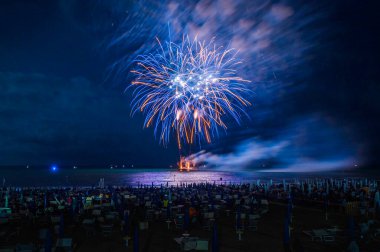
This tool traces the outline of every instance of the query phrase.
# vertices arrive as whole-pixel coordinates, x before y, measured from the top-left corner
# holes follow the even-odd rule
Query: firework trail
[[[239,124],[241,120],[241,116],[245,114],[244,109],[251,104],[247,99],[249,92],[247,81],[238,75],[237,66],[242,63],[238,60],[235,49],[226,49],[216,46],[213,39],[208,44],[204,41],[192,40],[188,37],[183,37],[181,44],[176,44],[170,41],[163,44],[157,39],[160,48],[155,54],[141,55],[136,58],[136,68],[131,72],[136,76],[131,86],[135,88],[132,104],[132,114],[141,111],[145,116],[144,127],[153,126],[155,135],[159,137],[160,141],[165,145],[169,142],[171,134],[174,130],[180,150],[183,143],[205,142],[210,143],[212,139],[218,135],[219,128],[227,129],[227,124],[222,120],[227,117],[231,117]]]

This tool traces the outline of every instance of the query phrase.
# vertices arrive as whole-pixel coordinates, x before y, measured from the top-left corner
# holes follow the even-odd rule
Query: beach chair
[[[242,240],[242,236],[244,232],[244,230],[242,229],[237,229],[236,232],[238,236],[238,240],[241,241]]]
[[[184,220],[183,215],[179,215],[177,214],[175,219],[174,220],[174,221],[176,228],[182,229],[184,224]]]
[[[316,230],[312,230],[310,234],[311,234],[311,237],[312,241],[319,240],[319,241],[323,241],[323,232],[321,230],[317,229]]]
[[[97,222],[100,223],[104,223],[105,219],[103,216],[100,216],[96,218]]]
[[[303,233],[310,237],[312,241],[314,241],[318,239],[321,241],[322,241],[322,237],[320,236],[315,236],[315,234],[311,231],[303,231]]]
[[[149,227],[149,223],[147,222],[139,222],[139,229],[142,230],[147,230]]]
[[[152,202],[150,201],[146,201],[145,203],[145,207],[150,208],[152,204]]]
[[[241,213],[240,216],[240,229],[244,229],[243,230],[245,229],[246,221],[246,215],[245,213]],[[236,228],[238,228],[237,226],[238,222],[237,224],[238,217],[237,212],[235,216]]]
[[[106,214],[105,217],[106,220],[109,221],[114,221],[116,217],[115,216],[114,214]]]
[[[269,204],[268,200],[264,199],[261,200],[261,205],[264,206],[268,207],[269,205]]]
[[[260,210],[260,214],[263,215],[267,213],[268,213],[269,209],[268,211],[268,208],[264,208]]]
[[[253,215],[250,215],[249,218],[248,224],[248,228],[254,231],[257,231],[258,227],[258,222],[256,218],[255,219]]]
[[[101,214],[101,210],[97,209],[95,209],[92,211],[92,215],[95,216],[99,217]]]
[[[197,245],[197,239],[195,238],[188,238],[186,239],[182,239],[181,244],[182,250],[185,251],[191,251],[195,249]]]
[[[225,213],[227,217],[229,217],[231,212],[231,210],[229,209],[225,209]]]
[[[62,248],[65,252],[69,252],[73,251],[72,248],[72,238],[60,238],[62,239],[58,239],[56,243],[56,248]]]
[[[131,240],[131,237],[127,236],[125,236],[124,235],[123,240],[125,244],[125,247],[128,247],[129,245],[129,240]]]
[[[42,240],[43,241],[45,240],[48,232],[48,229],[46,228],[42,228],[44,229],[40,229],[38,235],[38,239]]]
[[[204,214],[204,218],[207,219],[213,219],[214,217],[214,212],[205,212]]]
[[[33,252],[35,248],[34,248],[33,244],[17,244],[16,247],[15,252]]]
[[[51,218],[51,222],[54,224],[60,223],[60,216],[52,216]]]
[[[332,234],[328,235],[323,236],[323,241],[326,242],[334,242],[335,240],[335,236]]]
[[[85,228],[86,236],[89,237],[94,236],[96,234],[96,230],[94,225],[92,224],[86,224],[84,225],[83,226],[84,230]]]
[[[146,213],[146,218],[150,221],[154,219],[154,217],[155,211],[152,209],[148,209]]]
[[[208,241],[206,240],[197,240],[195,250],[200,251],[208,251]]]
[[[104,237],[108,237],[111,236],[113,229],[113,225],[101,225],[101,230],[102,234]]]
[[[207,230],[211,230],[212,225],[214,221],[214,219],[210,218],[205,218],[203,221],[203,229]]]

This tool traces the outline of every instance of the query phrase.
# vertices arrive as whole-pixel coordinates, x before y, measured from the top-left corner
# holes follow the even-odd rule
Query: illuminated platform
[[[196,170],[196,166],[193,160],[186,159],[183,157],[181,157],[179,163],[178,162],[178,167],[179,171],[192,171]]]

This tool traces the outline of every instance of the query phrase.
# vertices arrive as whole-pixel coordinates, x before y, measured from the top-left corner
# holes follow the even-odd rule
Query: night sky
[[[343,167],[376,167],[380,162],[377,132],[380,127],[379,47],[380,43],[378,15],[378,8],[369,1],[275,1],[163,1],[159,4],[151,1],[2,0],[0,7],[0,165],[47,165],[54,163],[61,165],[98,165],[123,164],[141,167],[166,167],[176,164],[179,154],[175,140],[164,147],[155,137],[151,128],[143,129],[143,115],[130,116],[131,92],[125,90],[132,78],[129,73],[133,66],[132,60],[139,54],[154,51],[155,37],[166,40],[170,29],[172,38],[180,38],[184,34],[198,34],[201,39],[215,37],[218,42],[238,48],[245,66],[241,70],[246,79],[252,80],[253,106],[247,110],[249,117],[239,126],[231,121],[227,132],[222,131],[219,138],[212,143],[189,147],[187,151],[212,162],[249,167],[293,168],[301,165],[305,168],[323,166],[336,168]]]

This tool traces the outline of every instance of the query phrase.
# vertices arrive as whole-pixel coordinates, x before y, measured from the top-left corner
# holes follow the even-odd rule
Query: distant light
[[[59,169],[58,168],[56,165],[52,165],[51,167],[51,171],[54,172],[55,172]]]

